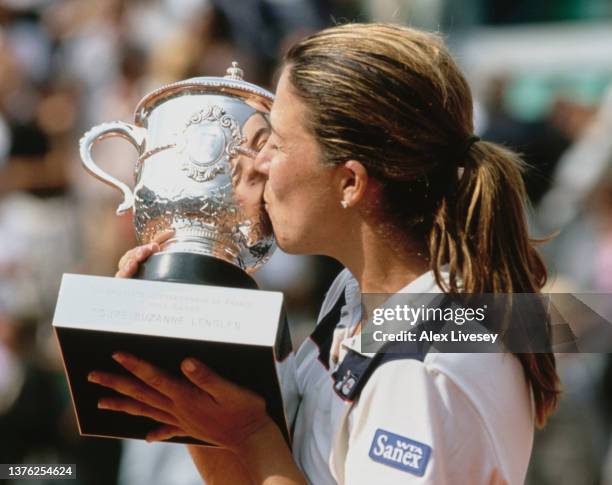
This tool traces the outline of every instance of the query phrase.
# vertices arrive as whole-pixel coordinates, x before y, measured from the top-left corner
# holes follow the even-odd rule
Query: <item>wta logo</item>
[[[396,434],[378,428],[375,434],[369,453],[371,459],[378,462],[418,476],[423,476],[431,453],[431,448],[426,445]]]

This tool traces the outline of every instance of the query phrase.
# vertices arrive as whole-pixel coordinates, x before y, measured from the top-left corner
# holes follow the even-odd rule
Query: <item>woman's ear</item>
[[[349,160],[342,165],[341,170],[341,203],[343,207],[347,208],[356,206],[365,196],[369,181],[368,173],[365,167],[362,163],[355,160]]]

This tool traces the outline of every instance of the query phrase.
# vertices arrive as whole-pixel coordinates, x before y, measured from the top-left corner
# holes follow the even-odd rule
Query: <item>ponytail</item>
[[[479,140],[467,151],[463,172],[453,193],[443,198],[434,217],[429,239],[429,250],[431,265],[438,285],[450,293],[538,293],[545,284],[547,275],[544,263],[529,238],[524,208],[526,198],[522,174],[525,164],[516,154],[498,145]],[[547,418],[555,409],[560,392],[554,357],[552,353],[517,353],[533,392],[538,426],[543,426]],[[441,269],[443,265],[448,265],[449,279],[443,279]]]

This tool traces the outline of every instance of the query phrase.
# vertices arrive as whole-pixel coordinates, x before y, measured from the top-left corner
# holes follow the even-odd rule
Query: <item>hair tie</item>
[[[470,135],[470,136],[466,138],[460,147],[459,151],[460,157],[460,161],[463,161],[467,156],[472,146],[472,145],[481,140],[481,138],[475,135]]]

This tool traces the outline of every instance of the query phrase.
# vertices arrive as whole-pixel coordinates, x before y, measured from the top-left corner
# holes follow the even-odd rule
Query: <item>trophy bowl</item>
[[[273,231],[263,203],[264,176],[255,170],[255,157],[269,136],[270,127],[268,115],[274,98],[270,92],[243,80],[243,72],[234,61],[224,77],[197,77],[166,85],[146,95],[136,106],[134,124],[117,121],[96,125],[80,139],[80,155],[86,169],[103,182],[120,190],[125,198],[116,211],[120,214],[132,209],[136,236],[140,244],[151,242],[162,232],[174,229],[174,235],[162,244],[161,250],[141,265],[139,277],[145,279],[251,288],[257,288],[249,274],[267,261],[275,249]],[[110,136],[119,136],[129,141],[137,149],[138,157],[134,171],[134,189],[105,172],[93,160],[91,150],[97,141]]]

